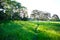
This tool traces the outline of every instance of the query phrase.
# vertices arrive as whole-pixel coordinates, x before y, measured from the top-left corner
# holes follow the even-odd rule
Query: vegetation
[[[16,21],[0,21],[0,40],[37,40],[35,39],[40,40],[60,40],[60,22],[38,22],[24,21],[20,21],[14,20]],[[36,31],[35,28],[37,27],[38,27]],[[37,34],[36,32],[37,30]]]
[[[1,0],[0,3],[0,40],[60,40],[60,22],[56,22],[44,21],[46,22],[42,21],[38,22],[39,21],[35,22],[37,21],[26,21],[29,19],[30,20],[34,19],[35,20],[49,20],[56,21],[60,21],[58,15],[54,14],[52,17],[52,19],[49,18],[51,18],[50,13],[42,12],[44,11],[34,10],[31,12],[34,14],[31,14],[31,18],[28,18],[27,8],[21,5],[22,4],[13,0]]]
[[[38,10],[33,10],[31,16],[32,19],[37,20],[42,20],[46,21],[49,20],[50,16],[51,17],[50,13]]]
[[[33,20],[37,20],[46,21],[50,20],[51,21],[59,21],[59,16],[57,14],[53,14],[52,18],[51,15],[51,13],[38,10],[33,10],[31,16],[29,17]]]
[[[27,21],[29,19],[28,16],[27,8],[26,7],[21,5],[22,4],[13,0],[1,0],[0,3],[0,20],[22,20]],[[32,20],[40,20],[44,21],[42,20],[46,21],[49,20],[58,21],[59,19],[58,15],[56,14],[54,14],[51,18],[51,14],[47,12],[37,10],[33,10],[30,18]]]
[[[54,14],[51,19],[51,21],[59,21],[59,18],[57,14]]]
[[[24,14],[24,16],[27,14],[27,11],[25,12],[25,10],[20,10],[23,9],[23,8],[27,10],[26,7],[23,6],[21,6],[21,3],[15,1],[12,1],[12,0],[2,0],[0,1],[0,20],[10,20],[11,19],[11,20],[20,20],[21,19],[21,15],[20,14],[21,12],[20,11],[24,11],[22,14]],[[25,12],[25,13],[24,13]],[[23,17],[24,18],[24,17]],[[27,18],[27,17],[26,17]]]

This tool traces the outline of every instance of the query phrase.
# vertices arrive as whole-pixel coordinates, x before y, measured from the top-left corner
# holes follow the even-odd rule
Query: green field
[[[0,40],[60,40],[60,22],[38,22],[24,21],[20,21],[14,20],[16,21],[0,21]],[[37,32],[36,32],[35,28],[38,27]]]

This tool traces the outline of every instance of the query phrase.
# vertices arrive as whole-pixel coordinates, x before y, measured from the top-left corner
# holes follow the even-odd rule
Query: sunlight
[[[60,33],[59,33],[54,30],[48,30],[45,28],[44,27],[46,26],[41,26],[37,29],[43,32],[45,32],[49,34],[50,35],[51,33],[51,36],[54,35],[60,36]]]

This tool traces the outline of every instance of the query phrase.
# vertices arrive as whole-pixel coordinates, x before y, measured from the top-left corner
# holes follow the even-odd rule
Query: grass
[[[36,36],[37,40],[60,40],[60,22],[38,22],[24,21],[20,21],[14,20],[16,21],[2,21],[4,22],[0,21],[0,40],[35,40],[35,38],[34,38],[36,35],[37,34],[37,38]],[[35,32],[36,24],[38,27],[37,32],[36,34]],[[38,25],[38,24],[39,24],[40,25]]]

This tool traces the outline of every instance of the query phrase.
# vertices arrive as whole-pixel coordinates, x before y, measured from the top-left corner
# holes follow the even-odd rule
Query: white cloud
[[[52,14],[58,14],[56,15],[60,16],[60,0],[16,0],[21,3],[22,3],[22,5],[27,7],[29,14],[30,14],[32,10],[37,9],[42,11],[46,11],[51,13]]]

